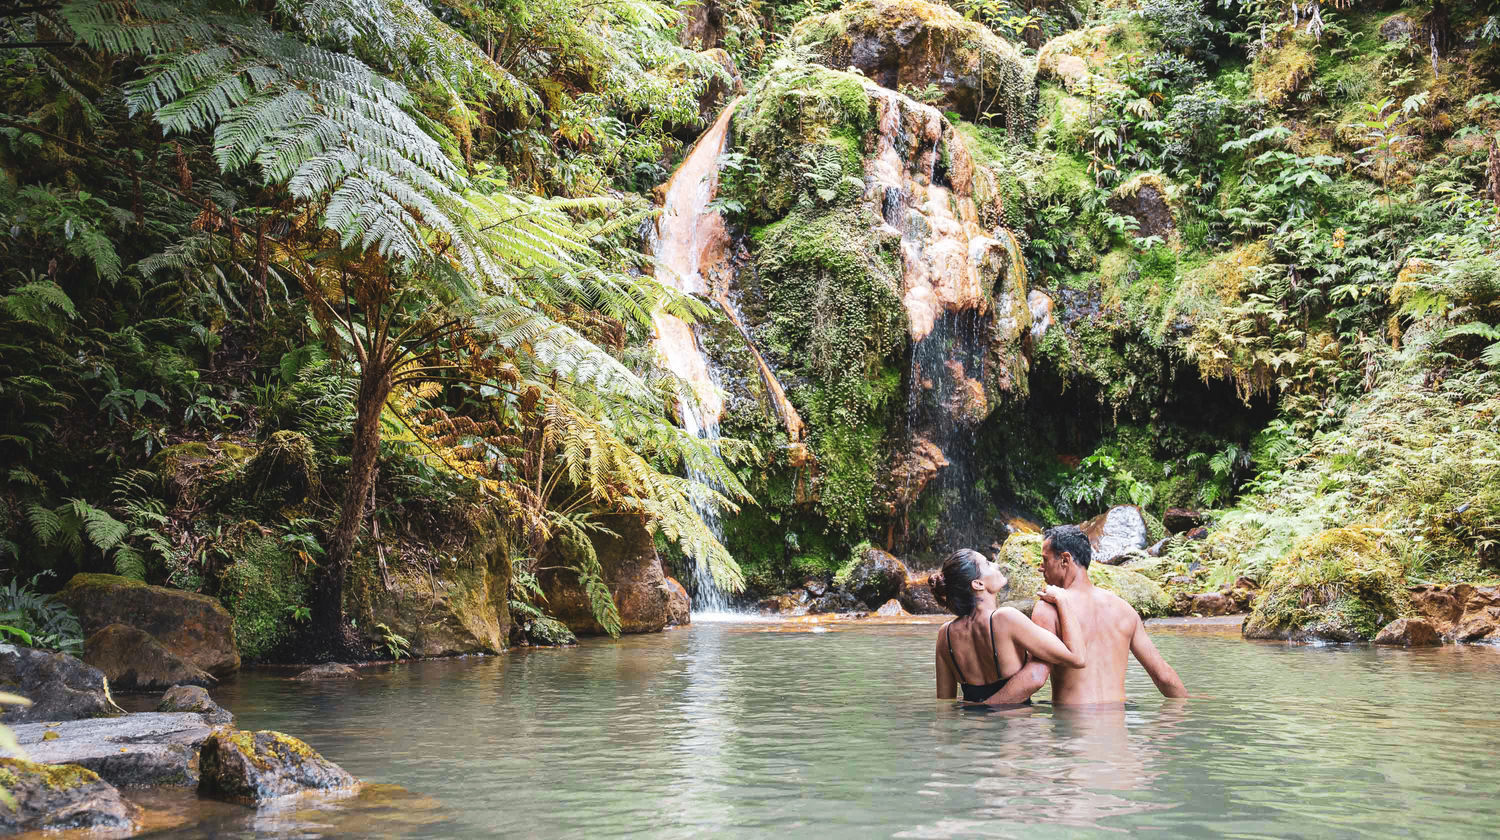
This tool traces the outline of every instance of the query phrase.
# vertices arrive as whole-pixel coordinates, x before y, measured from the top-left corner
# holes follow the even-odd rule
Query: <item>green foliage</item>
[[[410,654],[410,643],[407,638],[393,631],[390,627],[383,623],[379,623],[374,626],[378,636],[378,643],[393,660],[398,660]]]
[[[264,534],[247,522],[244,533],[233,532],[222,548],[230,561],[218,572],[216,594],[232,616],[237,644],[243,657],[251,661],[263,661],[290,637],[299,621],[298,612],[307,610],[310,593],[309,563],[297,554],[300,544],[292,539],[299,531],[290,531],[278,539],[276,533]]]
[[[36,589],[40,574],[25,583],[14,578],[0,590],[0,629],[29,646],[58,651],[81,657],[83,653],[83,633],[79,620],[66,606],[52,597],[39,593]]]

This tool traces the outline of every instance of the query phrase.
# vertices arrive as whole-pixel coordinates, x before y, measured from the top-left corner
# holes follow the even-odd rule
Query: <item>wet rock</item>
[[[663,587],[665,576],[655,549],[654,539],[641,516],[614,515],[601,518],[601,523],[614,534],[596,534],[593,538],[596,555],[603,570],[604,581],[616,602],[623,634],[661,631],[669,621],[669,591]],[[579,583],[577,573],[570,568],[540,571],[539,578],[547,599],[547,604],[554,616],[579,635],[601,635],[606,632],[594,616],[590,599]]]
[[[884,603],[880,608],[875,611],[876,615],[884,617],[897,617],[911,615],[902,606],[898,600],[892,598]]]
[[[807,605],[806,609],[809,614],[840,613],[849,613],[859,610],[862,605],[859,599],[847,592],[839,590],[834,590],[819,598],[815,599]]]
[[[1196,577],[1192,575],[1174,575],[1167,578],[1166,583],[1170,585],[1193,585],[1196,581]]]
[[[1406,14],[1400,13],[1391,16],[1381,23],[1379,30],[1381,37],[1387,41],[1392,43],[1415,38],[1419,30],[1418,24]]]
[[[1170,613],[1172,602],[1159,584],[1144,575],[1124,568],[1106,565],[1090,564],[1089,576],[1094,585],[1114,593],[1123,599],[1144,618],[1161,616]]]
[[[682,584],[668,575],[665,579],[665,585],[668,589],[668,618],[669,626],[684,626],[691,623],[691,603],[688,594]]]
[[[908,569],[901,560],[882,550],[871,548],[865,552],[848,576],[845,587],[855,597],[873,608],[896,596],[909,575]]]
[[[809,602],[814,596],[805,589],[795,589],[788,593],[791,598],[799,604],[804,604]]]
[[[5,706],[0,721],[7,723],[34,721],[63,721],[125,714],[114,702],[106,678],[100,670],[66,654],[42,651],[17,645],[0,644],[0,690],[26,697],[33,702],[29,707]]]
[[[1028,292],[1027,303],[1031,316],[1032,324],[1030,328],[1030,337],[1034,345],[1042,339],[1047,331],[1052,326],[1054,305],[1052,297],[1039,290],[1032,290]]]
[[[15,758],[0,758],[0,785],[10,793],[16,803],[15,808],[0,806],[0,833],[7,834],[38,830],[87,829],[133,830],[139,813],[137,808],[124,800],[116,789],[87,769],[70,765],[53,766]]]
[[[1409,590],[1412,614],[1426,620],[1444,640],[1457,642],[1500,641],[1500,586],[1480,586],[1464,583],[1450,586],[1429,585],[1416,587]]]
[[[90,719],[53,724],[33,723],[14,727],[17,739],[32,760],[52,764],[72,764],[87,768],[111,784],[122,787],[163,786],[195,786],[198,780],[198,749],[212,729],[202,715],[195,713],[137,713],[115,718]]]
[[[1155,558],[1161,556],[1170,542],[1171,538],[1164,538],[1148,547],[1145,552],[1147,556]]]
[[[1093,551],[1092,563],[1111,564],[1128,552],[1145,549],[1147,545],[1148,527],[1141,509],[1133,505],[1114,506],[1104,513],[1083,523],[1079,526],[1089,538]]]
[[[114,688],[121,690],[150,690],[185,684],[204,686],[213,684],[217,680],[207,672],[176,656],[148,633],[125,624],[111,624],[91,635],[85,642],[84,660],[104,673]]]
[[[1141,174],[1127,181],[1114,191],[1108,203],[1115,212],[1135,218],[1140,225],[1134,234],[1138,237],[1156,236],[1166,240],[1175,230],[1175,221],[1169,198],[1169,189],[1166,183],[1160,176],[1153,174]]]
[[[942,614],[946,612],[937,602],[928,584],[928,578],[924,576],[919,578],[909,578],[904,581],[897,597],[902,606],[907,612],[917,615],[929,615]]]
[[[968,20],[949,7],[920,0],[858,0],[828,14],[807,18],[796,25],[788,37],[794,46],[811,47],[820,62],[839,71],[851,67],[887,89],[934,89],[940,96],[934,104],[940,109],[957,111],[970,121],[988,121],[986,114],[998,112],[1012,137],[1029,138],[1032,132],[1037,97],[1034,76],[1016,49],[982,25]]]
[[[1230,595],[1224,592],[1206,592],[1202,593],[1179,593],[1174,600],[1173,608],[1175,613],[1179,615],[1214,616],[1231,615],[1242,611],[1240,604]]]
[[[938,446],[926,438],[917,436],[897,452],[890,467],[887,485],[891,488],[889,509],[893,511],[910,507],[921,495],[926,487],[942,468],[948,466],[949,461]]]
[[[1393,621],[1380,630],[1374,641],[1377,645],[1414,646],[1428,646],[1441,644],[1441,636],[1428,620],[1421,618],[1401,618]]]
[[[773,614],[787,614],[798,608],[801,602],[788,594],[769,596],[758,601],[755,606],[759,612]]]
[[[1203,513],[1187,509],[1174,507],[1167,510],[1163,516],[1162,521],[1164,526],[1170,534],[1177,534],[1187,532],[1206,524],[1207,518]]]
[[[357,780],[337,765],[325,759],[304,742],[278,732],[264,730],[253,733],[221,726],[214,731],[202,745],[200,763],[201,772],[200,793],[234,801],[257,803],[307,791],[349,789],[357,785]]]
[[[828,583],[815,579],[808,579],[803,584],[802,588],[808,593],[810,597],[820,597],[826,594],[828,590]]]
[[[1040,570],[1042,538],[1040,534],[1015,532],[1010,534],[991,560],[1001,568],[1007,579],[1006,587],[997,595],[997,600],[1004,602],[1011,599],[1031,599],[1045,584]]]
[[[196,685],[176,685],[166,691],[158,705],[156,711],[165,713],[182,712],[191,712],[201,714],[210,724],[227,724],[232,722],[233,716],[230,712],[214,702],[206,689]]]
[[[1189,540],[1198,541],[1206,540],[1208,536],[1208,531],[1207,527],[1201,526],[1187,531],[1183,536]]]
[[[326,663],[312,666],[298,673],[293,679],[306,681],[325,680],[356,680],[360,678],[356,670],[348,665],[337,663]]]
[[[240,667],[240,657],[236,648],[231,616],[217,600],[208,596],[150,585],[115,575],[80,574],[74,576],[57,596],[76,613],[86,634],[91,636],[111,624],[124,624],[144,631],[175,656],[216,677],[228,675]]]
[[[727,30],[727,20],[719,0],[701,0],[682,9],[678,40],[680,45],[698,50],[707,50],[721,47]]]

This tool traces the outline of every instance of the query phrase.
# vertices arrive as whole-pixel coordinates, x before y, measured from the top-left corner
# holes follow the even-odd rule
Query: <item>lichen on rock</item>
[[[1348,642],[1372,639],[1387,622],[1409,611],[1409,598],[1404,586],[1404,573],[1394,554],[1386,531],[1359,525],[1326,530],[1307,537],[1273,567],[1243,629],[1247,638]]]

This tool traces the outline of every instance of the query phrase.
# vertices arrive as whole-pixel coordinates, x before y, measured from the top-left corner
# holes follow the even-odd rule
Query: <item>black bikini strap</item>
[[[996,677],[1002,679],[1005,678],[998,662],[998,652],[993,633],[993,620],[994,616],[999,608],[991,612],[989,616],[989,633],[992,649],[992,655],[994,660]]]

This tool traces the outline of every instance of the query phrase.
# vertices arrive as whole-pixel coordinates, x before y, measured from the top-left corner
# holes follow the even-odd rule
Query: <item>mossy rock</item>
[[[1385,624],[1409,610],[1404,571],[1390,546],[1391,536],[1378,528],[1353,526],[1326,530],[1305,538],[1270,570],[1243,630],[1246,638],[1309,641],[1351,642],[1372,639]]]
[[[216,677],[222,677],[239,669],[241,659],[236,644],[232,617],[218,600],[206,595],[151,585],[120,576],[103,574],[78,574],[73,577],[57,596],[77,614],[85,634],[91,635],[111,624],[124,624],[146,632],[173,654]]]
[[[222,727],[215,730],[202,745],[200,755],[200,793],[230,800],[255,804],[307,791],[349,789],[357,786],[357,780],[337,765],[325,759],[303,741],[279,732],[266,730],[251,732]]]
[[[797,24],[787,38],[792,45],[811,48],[822,63],[835,68],[853,68],[890,90],[934,91],[936,107],[957,112],[970,120],[1002,123],[1011,136],[1026,142],[1033,135],[1037,97],[1034,73],[1015,48],[979,23],[968,20],[948,6],[916,0],[858,0],[830,13],[808,18]]]
[[[1009,581],[1008,588],[998,596],[1000,601],[1026,599],[1033,598],[1037,592],[1046,585],[1041,572],[1043,538],[1041,534],[1027,533],[1012,533],[1005,541],[993,561],[1003,570]]]
[[[1001,595],[1001,600],[1029,598],[1046,585],[1041,570],[1043,536],[1039,534],[1013,533],[1005,541],[995,561],[1006,573],[1010,580],[1009,590]],[[1145,618],[1166,614],[1170,607],[1170,599],[1158,584],[1145,576],[1136,572],[1102,564],[1090,564],[1089,576],[1094,585],[1120,596]]]
[[[0,758],[0,786],[15,800],[13,807],[0,806],[0,833],[11,834],[24,831],[74,829],[133,830],[140,810],[121,797],[120,793],[91,770],[73,764],[47,765],[16,758]]]
[[[1123,599],[1145,619],[1168,614],[1171,608],[1171,600],[1159,584],[1142,574],[1132,570],[1103,564],[1090,564],[1089,577],[1095,586],[1115,594]]]
[[[296,431],[282,430],[273,433],[248,464],[244,478],[246,490],[252,495],[276,492],[286,506],[302,501],[320,482],[317,457],[313,445],[306,435]]]

